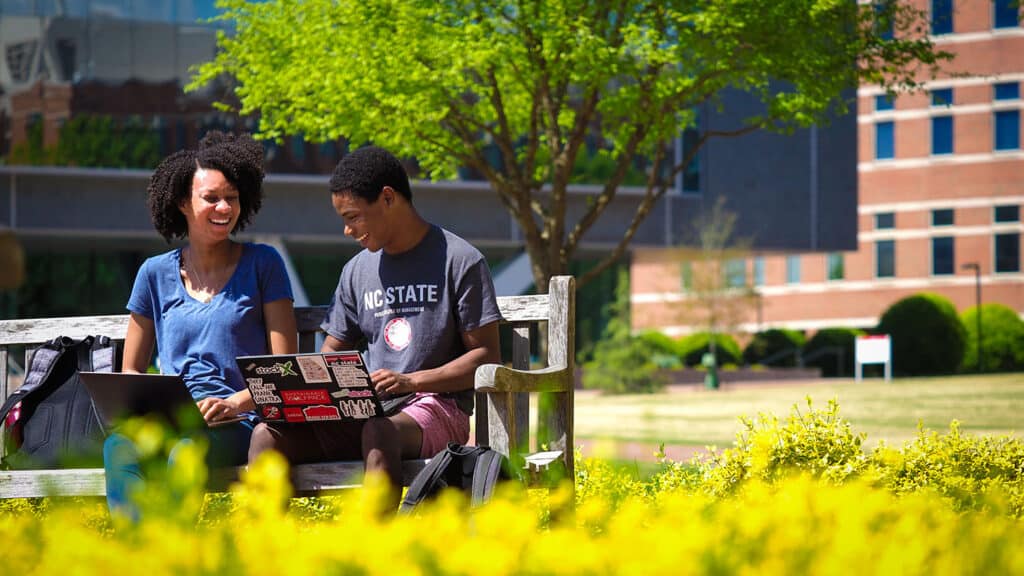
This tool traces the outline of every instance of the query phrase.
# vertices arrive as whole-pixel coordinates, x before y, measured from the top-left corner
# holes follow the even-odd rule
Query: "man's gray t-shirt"
[[[423,240],[412,249],[398,255],[363,250],[345,264],[322,328],[327,334],[355,346],[365,339],[368,351],[366,360],[369,371],[384,368],[403,374],[438,367],[467,352],[460,335],[500,319],[489,268],[481,253],[466,241],[446,230],[432,225]],[[472,414],[473,392],[468,390],[451,394],[465,413]]]

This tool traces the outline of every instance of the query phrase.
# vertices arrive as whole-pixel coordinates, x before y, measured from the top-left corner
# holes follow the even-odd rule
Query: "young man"
[[[366,359],[373,383],[392,415],[363,422],[286,425],[258,425],[251,440],[250,461],[267,449],[279,450],[292,463],[363,457],[367,471],[384,471],[391,481],[395,506],[401,491],[401,459],[429,457],[443,449],[449,441],[465,443],[469,436],[469,418],[473,408],[474,373],[479,364],[500,362],[498,327],[499,314],[489,269],[481,253],[461,238],[424,220],[414,208],[407,174],[398,159],[379,147],[365,147],[348,154],[338,163],[330,183],[332,205],[344,222],[345,233],[365,248],[345,265],[322,328],[327,334],[322,350],[326,352],[352,349],[365,340],[368,350]]]

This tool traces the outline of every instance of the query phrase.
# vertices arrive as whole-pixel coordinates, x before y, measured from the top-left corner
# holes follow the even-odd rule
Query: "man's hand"
[[[233,397],[223,398],[207,397],[198,401],[197,405],[205,421],[211,423],[229,419],[236,417],[242,410],[238,402],[233,399]]]
[[[388,369],[378,369],[371,374],[372,382],[378,394],[383,398],[396,396],[417,391],[417,386],[411,377],[406,374],[401,374]]]

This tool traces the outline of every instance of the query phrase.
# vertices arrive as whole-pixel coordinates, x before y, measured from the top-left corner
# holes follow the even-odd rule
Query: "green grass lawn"
[[[999,435],[1009,433],[1024,436],[1024,374],[899,379],[887,383],[882,380],[865,380],[858,384],[851,380],[824,380],[811,383],[734,385],[714,392],[698,388],[648,395],[605,396],[586,392],[575,395],[575,436],[579,440],[627,442],[725,448],[730,446],[741,427],[738,417],[768,413],[784,419],[796,403],[803,410],[809,396],[816,407],[825,408],[830,399],[838,400],[841,416],[850,421],[854,431],[867,433],[867,446],[874,446],[880,439],[897,446],[916,435],[919,422],[927,429],[945,433],[953,419],[959,420],[963,431],[973,434]]]

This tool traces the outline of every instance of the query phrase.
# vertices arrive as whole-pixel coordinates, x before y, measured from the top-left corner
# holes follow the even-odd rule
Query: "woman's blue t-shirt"
[[[159,364],[162,374],[181,374],[195,400],[207,397],[224,398],[246,387],[235,361],[236,356],[269,354],[268,339],[263,313],[263,304],[284,298],[293,299],[292,293],[284,262],[274,248],[261,244],[245,243],[235,271],[225,286],[207,303],[200,302],[187,293],[180,274],[181,248],[146,259],[138,273],[126,309],[154,320]]]

